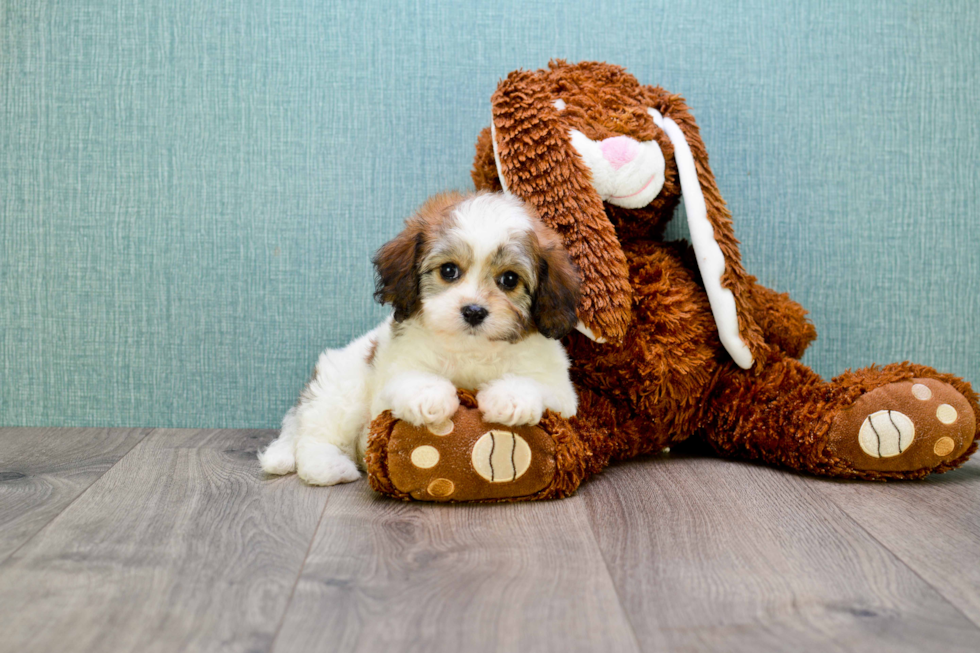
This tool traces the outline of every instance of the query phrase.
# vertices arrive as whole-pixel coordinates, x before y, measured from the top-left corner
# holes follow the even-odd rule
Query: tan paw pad
[[[938,456],[942,457],[946,456],[952,452],[955,446],[953,439],[949,437],[942,437],[936,441],[934,448],[934,453]]]
[[[524,439],[512,432],[497,430],[487,432],[477,440],[472,453],[472,461],[473,467],[478,474],[486,480],[497,483],[514,481],[525,473],[530,465],[531,459],[531,452],[528,444]]]
[[[439,452],[434,446],[424,445],[414,449],[411,454],[411,462],[417,467],[423,469],[428,469],[433,467],[439,462],[440,456]]]
[[[869,415],[863,422],[859,431],[858,440],[863,451],[870,456],[878,458],[886,458],[896,456],[906,451],[914,439],[915,433],[915,428],[911,419],[903,413],[892,410],[882,410]]]
[[[936,410],[936,416],[938,420],[944,424],[953,424],[956,420],[958,415],[956,410],[950,404],[941,404]]]
[[[428,493],[436,498],[446,498],[452,495],[455,490],[455,485],[451,480],[443,478],[437,478],[430,482],[427,488]]]
[[[916,398],[922,401],[926,401],[932,398],[932,392],[927,385],[917,383],[912,386],[911,391],[913,395]]]
[[[441,424],[431,425],[427,429],[433,434],[439,436],[445,436],[450,434],[454,429],[454,423],[450,419]]]

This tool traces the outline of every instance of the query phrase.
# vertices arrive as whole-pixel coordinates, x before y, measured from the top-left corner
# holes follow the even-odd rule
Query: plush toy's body
[[[495,500],[565,496],[611,460],[657,451],[695,435],[705,438],[720,455],[760,460],[822,475],[865,479],[916,478],[960,466],[976,449],[978,401],[968,382],[924,366],[903,363],[848,372],[827,383],[797,360],[816,334],[803,309],[787,296],[762,287],[743,268],[731,221],[715,183],[697,127],[682,98],[656,87],[642,86],[621,68],[604,64],[553,62],[547,70],[511,73],[493,96],[493,126],[480,135],[472,177],[478,189],[507,190],[533,205],[544,222],[559,232],[584,278],[579,331],[565,340],[580,398],[578,416],[568,421],[548,414],[539,427],[554,438],[554,452],[540,447],[531,457],[528,474],[549,465],[557,470],[543,490],[505,492],[496,484],[484,494],[470,485],[463,500]],[[369,471],[374,487],[390,495],[440,501],[455,498],[407,492],[392,483],[387,468],[405,456],[388,447],[395,423],[378,420],[369,452]],[[663,231],[683,195],[694,244],[663,242]],[[472,449],[491,425],[472,424],[453,446]]]

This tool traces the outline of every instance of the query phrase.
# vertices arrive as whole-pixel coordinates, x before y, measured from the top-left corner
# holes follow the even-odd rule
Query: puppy
[[[580,278],[559,240],[519,199],[496,192],[465,196],[453,192],[431,198],[406,223],[405,230],[376,253],[377,301],[393,306],[393,316],[344,348],[321,353],[312,379],[301,394],[298,405],[286,412],[279,437],[258,456],[263,470],[273,475],[295,472],[310,485],[332,485],[358,479],[371,421],[387,409],[397,418],[442,434],[451,430],[451,419],[459,406],[457,388],[476,390],[484,421],[507,425],[536,424],[548,408],[568,418],[576,413],[577,398],[568,373],[569,362],[558,340],[575,327]]]

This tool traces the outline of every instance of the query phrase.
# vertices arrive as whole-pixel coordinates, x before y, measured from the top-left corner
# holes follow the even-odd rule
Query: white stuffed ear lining
[[[498,176],[503,192],[508,195],[511,195],[508,189],[507,184],[502,171],[502,167],[500,159],[492,113],[491,114],[491,136],[493,153]]]
[[[697,174],[694,158],[683,132],[674,121],[652,108],[647,110],[660,128],[666,133],[674,148],[674,155],[677,165],[693,247],[722,344],[740,368],[749,369],[753,362],[752,354],[739,335],[737,308],[733,293],[721,286],[721,279],[726,267],[725,257],[715,239],[713,228],[707,217],[707,207]]]
[[[580,320],[579,320],[574,330],[576,330],[584,335],[596,343],[603,344],[607,343],[606,339],[602,337],[597,337],[592,330],[588,327]]]

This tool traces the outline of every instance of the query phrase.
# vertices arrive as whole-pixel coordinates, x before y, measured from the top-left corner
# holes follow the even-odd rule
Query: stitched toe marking
[[[441,424],[434,424],[427,427],[430,432],[435,435],[440,436],[448,435],[454,431],[454,424],[452,420],[448,420]]]
[[[472,454],[472,464],[475,471],[486,480],[494,483],[514,481],[523,475],[531,464],[531,452],[529,446],[525,440],[517,434],[506,431],[493,430],[486,433],[475,443]]]
[[[439,498],[444,498],[450,496],[455,490],[455,485],[451,480],[443,478],[438,478],[431,481],[427,488],[430,495]]]
[[[941,404],[936,411],[936,417],[941,422],[948,425],[954,423],[958,416],[957,412],[954,407],[948,404]]]
[[[876,458],[886,458],[896,456],[904,452],[913,441],[915,434],[915,427],[911,419],[901,412],[894,410],[880,410],[868,416],[863,422],[859,431],[858,438],[860,446],[865,453]]]
[[[949,437],[942,437],[936,441],[934,448],[934,453],[938,456],[943,457],[948,455],[953,451],[955,444],[953,439]]]
[[[411,460],[414,465],[419,468],[426,469],[433,467],[439,462],[440,456],[439,451],[434,447],[427,445],[423,445],[414,449],[411,454]]]
[[[911,392],[918,400],[926,401],[932,398],[932,392],[929,387],[920,383],[912,385]]]

